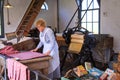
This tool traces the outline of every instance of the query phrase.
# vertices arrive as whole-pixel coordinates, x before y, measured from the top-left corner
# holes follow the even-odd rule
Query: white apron
[[[56,40],[52,39],[54,40],[54,45],[51,51],[50,56],[52,56],[52,59],[48,62],[50,63],[49,66],[50,64],[48,71],[49,69],[48,74],[52,73],[60,64],[59,58],[59,54],[58,47]],[[50,45],[51,46],[50,42],[47,42],[48,38],[47,36],[46,38],[47,34],[46,35],[47,31],[51,30],[49,28],[45,28],[45,30],[43,34],[41,31],[40,36],[40,40],[42,43],[44,47],[43,48],[43,53],[46,53],[49,49]],[[53,35],[54,35],[54,34],[53,33]]]

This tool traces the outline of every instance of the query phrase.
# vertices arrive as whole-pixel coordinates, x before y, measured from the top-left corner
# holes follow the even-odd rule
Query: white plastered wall
[[[8,21],[7,10],[8,9],[4,8],[4,23],[5,27],[4,25],[5,29],[5,33],[14,32],[18,26],[25,12],[31,1],[32,0],[9,0],[10,4],[14,7],[12,8],[10,8],[9,11],[9,17],[10,25],[7,24]]]
[[[101,0],[101,33],[104,34],[110,34],[114,39],[114,50],[115,52],[119,52],[120,50],[120,9],[119,11],[120,7],[120,0]]]
[[[4,25],[5,29],[5,33],[14,32],[17,28],[19,24],[27,9],[31,1],[32,0],[9,0],[10,4],[13,5],[13,8],[10,8],[9,11],[9,17],[10,25],[7,24],[8,19],[7,14],[7,10],[8,9],[4,8],[4,23],[5,27]],[[51,28],[57,27],[57,0],[46,0],[46,2],[48,5],[49,9],[46,11],[41,10],[39,14],[36,19],[36,20],[40,18],[44,18],[46,20],[47,24],[48,25],[53,27]],[[33,26],[34,28],[34,25]]]
[[[75,0],[59,0],[59,22],[60,32],[63,32],[68,24],[71,18],[75,12],[77,8],[77,4],[76,4]],[[69,27],[70,29],[70,27],[74,27],[75,26],[75,22],[77,18],[77,13]]]
[[[51,26],[53,29],[56,28],[57,28],[57,0],[46,0],[46,2],[48,5],[48,10],[41,10],[39,14],[36,19],[37,20],[40,18],[46,19],[45,20],[47,24],[47,26]],[[35,25],[31,26],[34,27],[34,26]]]

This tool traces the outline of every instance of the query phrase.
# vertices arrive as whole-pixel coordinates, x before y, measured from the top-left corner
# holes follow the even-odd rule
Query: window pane
[[[87,22],[92,22],[92,11],[87,11]]]
[[[81,19],[83,17],[83,19],[82,19],[81,23],[81,26],[85,28],[87,28],[87,30],[94,33],[94,34],[98,34],[99,32],[99,13],[100,15],[99,10],[99,6],[97,0],[88,0],[83,0],[82,5],[81,17]],[[85,11],[82,10],[86,10],[88,11],[86,12],[88,13],[85,14],[84,18],[83,16],[83,14],[84,16]],[[89,9],[87,10],[87,8],[89,7]],[[91,1],[92,1],[93,1],[92,4]],[[91,3],[91,4],[91,5],[89,4]],[[89,6],[90,5],[90,7]]]
[[[92,32],[92,23],[87,23],[87,30],[90,32]]]
[[[82,23],[81,26],[85,28],[86,28],[86,23]]]
[[[99,6],[97,0],[94,0],[94,8],[99,8]]]
[[[48,6],[46,2],[44,2],[41,8],[41,9],[46,10],[48,10]]]
[[[86,13],[84,17],[82,16],[84,15],[85,11],[82,11],[82,15],[81,19],[83,17],[82,22],[86,22]]]
[[[98,34],[99,29],[98,24],[99,23],[93,23],[93,30],[94,34]]]
[[[89,9],[93,9],[93,1],[91,0],[88,0],[88,7],[90,5]],[[92,3],[90,2],[92,1]],[[90,4],[91,3],[91,6]]]
[[[82,10],[86,10],[87,8],[87,0],[83,0],[82,5]]]
[[[98,10],[93,10],[93,22],[98,22],[99,20],[99,14]]]

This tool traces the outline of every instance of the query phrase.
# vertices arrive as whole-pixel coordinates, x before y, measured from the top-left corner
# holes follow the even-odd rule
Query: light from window
[[[44,2],[41,8],[43,10],[48,10],[48,6],[46,2]]]
[[[81,22],[81,26],[85,28],[89,31],[95,34],[98,34],[99,32],[99,9],[100,11],[99,6],[97,0],[83,0],[82,4],[81,17],[82,18],[83,17],[82,21]],[[85,15],[85,13],[86,9],[87,11]],[[89,4],[91,3],[91,5]],[[87,9],[88,7],[88,11]],[[84,18],[83,16],[84,14]],[[90,8],[89,6],[90,5]]]

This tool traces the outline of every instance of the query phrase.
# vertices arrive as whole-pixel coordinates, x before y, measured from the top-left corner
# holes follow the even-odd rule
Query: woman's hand
[[[39,49],[36,48],[30,51],[35,52]]]

